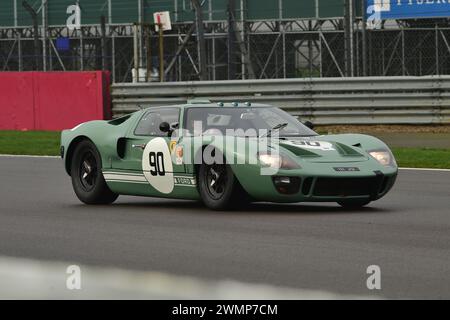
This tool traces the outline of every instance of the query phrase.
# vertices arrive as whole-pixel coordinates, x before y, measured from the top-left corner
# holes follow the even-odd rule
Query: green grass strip
[[[440,149],[418,148],[393,148],[393,152],[396,158],[397,162],[400,167],[415,168],[429,168],[446,169],[450,169],[450,149]]]
[[[59,155],[60,139],[60,132],[52,132],[30,131],[26,132],[16,131],[0,131],[0,154],[21,155],[38,155],[55,156]]]

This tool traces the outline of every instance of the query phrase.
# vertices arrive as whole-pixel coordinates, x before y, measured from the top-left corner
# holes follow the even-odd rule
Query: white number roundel
[[[164,138],[155,138],[148,143],[144,149],[142,161],[142,168],[145,177],[152,187],[153,187],[158,191],[165,194],[169,194],[173,191],[174,187],[173,165],[171,159],[169,148]]]
[[[300,147],[306,149],[318,150],[327,151],[335,151],[335,148],[334,148],[332,143],[323,141],[319,141],[311,140],[312,141],[303,140],[297,141],[299,140],[294,140],[290,141],[287,141],[288,144]]]

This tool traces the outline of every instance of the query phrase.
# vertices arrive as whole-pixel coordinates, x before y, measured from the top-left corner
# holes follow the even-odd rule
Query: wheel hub
[[[80,169],[80,173],[79,175],[81,184],[85,191],[90,191],[94,188],[96,180],[97,172],[97,166],[95,158],[93,154],[89,151],[84,154],[82,158]]]
[[[211,197],[216,200],[221,198],[225,191],[227,179],[227,176],[225,167],[216,165],[212,165],[207,167],[207,177],[206,182],[208,191]]]

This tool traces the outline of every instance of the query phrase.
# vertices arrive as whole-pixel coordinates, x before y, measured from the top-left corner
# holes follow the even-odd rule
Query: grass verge
[[[0,154],[23,155],[40,155],[59,156],[60,132],[27,132],[5,131],[0,131]],[[431,168],[450,169],[450,149],[409,148],[393,148],[393,152],[400,167],[423,168]]]
[[[27,132],[13,131],[0,131],[0,154],[21,155],[38,155],[55,156],[59,155],[60,136],[60,132],[51,132],[31,131]]]
[[[393,148],[392,150],[400,167],[413,168],[427,168],[446,169],[450,169],[450,149],[440,149],[418,148]]]

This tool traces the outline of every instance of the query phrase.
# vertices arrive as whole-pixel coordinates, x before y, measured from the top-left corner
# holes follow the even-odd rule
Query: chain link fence
[[[228,41],[229,33],[226,22],[205,24],[205,33],[208,80],[225,80],[250,78],[249,63],[254,71],[254,78],[263,79],[325,77],[341,77],[346,75],[348,60],[346,53],[345,36],[342,19],[323,21],[260,22],[258,27],[255,22],[241,24],[244,45],[248,52],[249,62],[245,63],[239,44]],[[363,42],[363,32],[359,24],[352,36],[354,49],[352,58],[353,76],[405,76],[450,75],[450,27],[441,21],[426,21],[421,23],[407,24],[398,23],[379,30],[367,30],[366,37],[367,54],[364,59]],[[122,31],[112,31],[104,38],[92,27],[83,27],[80,34],[70,34],[63,28],[50,30],[46,47],[47,55],[45,61],[47,71],[111,70],[114,82],[132,82],[132,70],[135,65],[135,53],[132,25]],[[20,71],[43,70],[44,66],[43,49],[43,42],[40,35],[36,45],[29,30],[25,29],[2,30],[0,34],[0,71]],[[191,24],[174,25],[172,32],[164,34],[164,66],[173,65],[165,76],[165,81],[189,81],[198,80],[198,67],[197,38],[195,32],[180,50]],[[158,35],[150,32],[148,41],[143,42],[141,65],[154,73],[158,73],[159,59],[158,55],[159,47]],[[62,38],[68,38],[68,47],[62,49],[58,42]],[[234,48],[230,56],[230,45]]]

